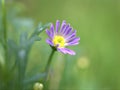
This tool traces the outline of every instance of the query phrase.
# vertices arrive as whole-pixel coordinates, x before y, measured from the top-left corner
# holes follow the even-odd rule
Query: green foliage
[[[11,84],[3,84],[5,85],[1,86],[1,89],[3,89],[7,87],[17,89],[22,90],[26,88],[28,84],[26,83],[32,83],[33,85],[33,82],[38,81],[39,81],[40,78],[44,76],[44,74],[36,75],[31,78],[26,80],[25,75],[25,73],[27,65],[29,53],[33,44],[36,42],[34,41],[40,41],[41,39],[38,35],[44,30],[46,30],[44,29],[50,25],[48,24],[44,25],[41,25],[35,30],[34,31],[30,37],[28,37],[28,33],[25,32],[21,33],[19,42],[18,46],[13,40],[9,40],[8,43],[9,49],[8,53],[9,57],[8,55],[8,60],[6,61],[7,63],[7,67],[10,67],[8,68],[7,68],[8,73],[5,73],[6,74],[8,75],[8,78],[6,82],[4,82],[4,81],[6,77],[5,77],[1,75],[0,76],[2,76],[3,77],[1,81],[2,81],[2,83],[10,82],[9,83]],[[2,74],[5,72],[0,71],[2,72],[0,74]],[[13,57],[11,56],[14,56],[14,60],[13,62]],[[13,65],[10,64],[14,63],[13,64]],[[8,72],[10,71],[12,72]],[[24,84],[25,82],[25,86]]]
[[[6,55],[5,52],[6,52],[4,48],[4,39],[2,35],[4,30],[4,29],[0,27],[1,37],[0,38],[0,73],[0,90],[10,90],[8,89],[17,90],[21,90],[28,89],[31,85],[32,87],[34,82],[41,80],[39,79],[42,78],[46,75],[44,73],[40,73],[31,77],[26,76],[26,72],[27,64],[29,60],[28,59],[30,51],[32,46],[36,41],[40,41],[41,40],[40,33],[47,28],[50,24],[50,23],[44,25],[43,26],[41,22],[36,29],[29,35],[28,29],[29,30],[34,28],[32,26],[33,22],[29,20],[32,20],[30,19],[19,18],[14,14],[18,14],[16,13],[14,13],[15,11],[11,13],[9,13],[7,14],[7,18],[8,18],[6,23],[8,23],[8,28],[7,30],[12,30],[10,29],[9,29],[11,26],[13,32],[18,32],[20,33],[10,34],[9,35],[10,31],[7,32],[8,37],[7,50],[7,56],[4,55]],[[0,16],[0,18],[0,23],[2,20]],[[18,36],[20,38],[17,38],[17,34]],[[1,22],[0,24],[2,25]],[[1,13],[0,15],[1,17]],[[14,16],[14,19],[13,17]],[[9,23],[10,22],[12,23]],[[7,58],[4,58],[5,57]]]

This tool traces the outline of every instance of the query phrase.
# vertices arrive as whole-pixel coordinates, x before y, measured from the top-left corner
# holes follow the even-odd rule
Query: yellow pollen
[[[54,44],[54,46],[59,45],[59,47],[64,47],[65,45],[65,40],[63,36],[54,36],[53,42]]]

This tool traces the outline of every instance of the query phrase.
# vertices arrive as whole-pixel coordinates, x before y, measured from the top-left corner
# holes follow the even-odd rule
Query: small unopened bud
[[[43,84],[38,82],[34,84],[33,89],[34,90],[43,90]]]

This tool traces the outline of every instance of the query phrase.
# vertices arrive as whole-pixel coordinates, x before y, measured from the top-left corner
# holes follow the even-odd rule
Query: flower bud
[[[38,82],[36,82],[33,87],[33,90],[43,90],[43,84]]]

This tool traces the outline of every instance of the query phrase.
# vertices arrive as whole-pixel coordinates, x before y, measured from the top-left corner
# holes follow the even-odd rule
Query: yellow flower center
[[[59,47],[64,47],[65,45],[65,40],[63,36],[54,36],[53,42],[54,44],[54,46],[59,45]]]

